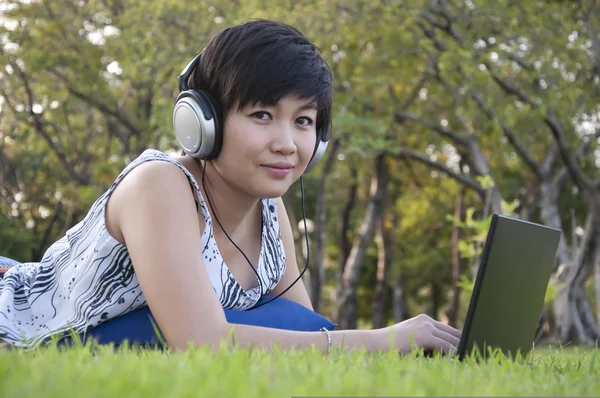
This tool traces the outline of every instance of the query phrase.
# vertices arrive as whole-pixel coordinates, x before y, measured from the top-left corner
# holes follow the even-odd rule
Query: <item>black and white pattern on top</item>
[[[51,336],[64,337],[72,330],[79,332],[147,305],[133,267],[127,248],[111,236],[105,228],[105,207],[111,194],[118,184],[133,168],[147,161],[166,161],[176,165],[185,173],[196,195],[196,202],[203,215],[206,225],[200,240],[205,265],[212,285],[224,309],[245,310],[256,304],[260,298],[260,286],[246,292],[237,282],[221,258],[213,233],[213,223],[196,180],[184,166],[164,153],[157,150],[150,149],[145,151],[122,171],[108,190],[94,202],[84,219],[66,232],[64,236],[49,247],[39,263],[25,263],[14,266],[0,280],[0,340],[12,345],[34,347],[50,341]],[[256,268],[261,280],[263,296],[275,288],[286,270],[286,258],[279,229],[276,199],[262,199],[262,212],[263,222],[259,264]]]

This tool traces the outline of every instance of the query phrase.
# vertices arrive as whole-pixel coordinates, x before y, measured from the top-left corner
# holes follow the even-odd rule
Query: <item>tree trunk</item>
[[[594,265],[595,287],[596,311],[596,323],[598,324],[600,321],[600,261],[597,260]]]
[[[540,195],[540,188],[537,180],[535,181],[525,182],[524,188],[526,191],[526,195],[523,201],[520,211],[519,218],[523,220],[532,220],[536,211],[540,205],[541,196]]]
[[[452,301],[451,306],[448,312],[448,319],[449,325],[456,327],[460,308],[460,296],[461,290],[459,284],[461,272],[461,254],[459,248],[459,242],[461,238],[462,231],[460,226],[453,226],[452,235],[451,239],[452,243]],[[466,188],[463,184],[460,189],[456,199],[454,218],[464,222],[465,216],[465,211],[464,200],[466,192]]]
[[[575,254],[570,267],[566,271],[564,286],[558,294],[553,304],[553,308],[556,325],[555,330],[556,338],[561,344],[574,343],[582,343],[591,345],[600,338],[600,331],[584,291],[584,282],[592,272],[594,262],[600,257],[600,232],[598,216],[599,213],[592,205],[588,212],[583,238],[580,247],[572,250]]]
[[[392,262],[391,260],[392,250],[390,242],[390,229],[386,228],[383,210],[381,216],[377,222],[376,229],[376,240],[378,251],[378,257],[376,279],[376,283],[374,295],[373,312],[373,328],[381,328],[386,326],[387,322],[386,316],[387,304],[389,293],[389,287],[387,281],[390,267]]]
[[[593,235],[592,246],[584,264],[584,268],[577,274],[572,284],[574,286],[572,299],[577,310],[575,319],[577,324],[582,323],[581,331],[578,324],[578,332],[580,341],[589,345],[594,345],[598,343],[600,339],[600,331],[588,298],[585,292],[585,281],[592,275],[594,268],[594,264],[600,260],[600,230],[598,227],[599,217],[595,216]]]
[[[294,206],[292,200],[289,195],[292,195],[289,190],[282,198],[289,218],[291,226],[294,239],[295,249],[296,253],[295,253],[300,271],[304,269],[306,263],[306,259],[304,255],[303,248],[305,245],[305,235],[300,232],[298,225],[298,221],[295,215],[295,211]],[[305,272],[304,277],[308,279]],[[303,283],[309,283],[309,280]],[[310,290],[308,290],[308,291],[310,295]]]
[[[394,322],[397,323],[401,322],[410,318],[408,310],[407,302],[406,297],[406,279],[404,274],[400,272],[400,275],[396,278],[393,289],[393,302]]]
[[[375,174],[372,178],[371,182],[369,202],[365,214],[359,233],[354,242],[345,266],[343,276],[343,293],[338,308],[338,324],[341,329],[356,329],[358,318],[357,290],[359,282],[360,274],[363,264],[365,253],[372,240],[375,224],[381,210],[381,205],[385,195],[385,188],[387,180],[386,153],[381,153],[376,157],[375,168]]]
[[[540,184],[540,194],[536,195],[541,209],[540,215],[543,224],[563,231],[563,227],[559,211],[559,199],[561,182],[555,181],[551,181],[549,177],[544,177]],[[564,234],[560,239],[553,269],[553,276],[550,281],[550,284],[556,284],[564,280],[564,277],[567,273],[563,271],[569,268],[573,262],[570,257]],[[546,338],[551,331],[546,326],[546,322],[556,324],[556,320],[555,309],[551,307],[544,310],[540,318],[536,332],[535,342],[537,343],[542,339]],[[572,246],[576,246],[575,240]],[[545,176],[549,175],[545,172]]]
[[[484,203],[483,212],[481,216],[481,221],[486,220],[489,216],[491,210],[493,213],[492,207],[494,192],[494,188],[488,188],[486,191],[486,195]],[[469,268],[471,273],[472,280],[476,280],[481,259],[480,256],[475,256],[470,260],[470,264]],[[477,241],[474,244],[475,252],[480,252],[484,243]]]
[[[320,312],[321,308],[321,298],[322,286],[324,278],[324,255],[326,240],[326,191],[327,181],[331,171],[340,143],[340,139],[334,139],[325,162],[323,166],[317,189],[315,216],[316,220],[315,225],[315,247],[313,259],[309,264],[310,276],[310,296],[312,305],[315,312]]]
[[[541,219],[544,224],[553,228],[563,229],[559,211],[559,191],[556,185],[549,181],[543,181],[541,184]],[[570,260],[569,254],[564,235],[560,239],[556,257],[554,270],[558,269],[559,266],[568,267]],[[560,282],[564,280],[564,278],[559,278]]]
[[[467,147],[469,161],[468,162],[469,166],[472,167],[475,174],[481,176],[485,176],[489,175],[494,180],[490,167],[485,157],[479,147],[475,135],[471,135],[467,137],[468,142]],[[496,184],[491,188],[490,209],[494,213],[502,214],[502,196]]]
[[[573,288],[567,281],[564,286],[558,293],[553,303],[553,310],[554,314],[556,339],[562,344],[577,341],[577,335],[579,334],[576,329],[576,324],[581,324],[577,312],[577,307],[573,299]],[[573,257],[571,260],[571,265],[566,272],[566,277],[574,271],[584,259],[584,253],[589,245],[589,240],[592,234],[587,234],[591,217],[588,215],[587,227],[580,248],[573,246]]]
[[[351,249],[350,240],[348,235],[350,226],[350,217],[356,201],[357,191],[359,186],[358,179],[358,172],[357,168],[351,165],[351,182],[347,199],[340,216],[340,252],[336,278],[336,299],[338,302],[342,299],[344,285],[343,276],[346,263]],[[334,316],[335,322],[339,322],[337,310]]]
[[[436,283],[431,283],[431,301],[432,304],[431,309],[431,314],[430,316],[434,319],[438,319],[442,296],[442,289],[440,285]]]

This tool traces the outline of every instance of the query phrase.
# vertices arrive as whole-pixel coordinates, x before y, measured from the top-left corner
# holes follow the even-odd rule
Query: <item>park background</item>
[[[121,170],[147,147],[174,154],[178,151],[171,120],[179,73],[217,31],[250,18],[272,18],[295,26],[319,47],[335,74],[333,138],[323,161],[314,172],[304,178],[306,211],[310,233],[310,266],[304,280],[316,310],[345,328],[382,327],[423,313],[461,328],[491,214],[500,213],[564,230],[536,339],[542,341],[593,345],[600,337],[600,147],[600,5],[593,1],[510,1],[506,0],[416,1],[295,0],[267,3],[254,0],[175,1],[171,0],[0,0],[0,254],[23,262],[39,261],[48,247],[84,217],[93,201],[108,188]],[[305,260],[300,188],[296,183],[285,197],[295,234],[298,263],[302,270]]]

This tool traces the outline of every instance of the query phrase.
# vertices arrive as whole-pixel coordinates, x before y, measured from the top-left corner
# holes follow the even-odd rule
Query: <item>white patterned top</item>
[[[126,167],[118,176],[110,188],[94,202],[85,218],[66,232],[64,236],[49,247],[39,263],[25,263],[14,266],[0,280],[0,340],[12,345],[33,347],[50,341],[51,336],[63,337],[69,335],[69,327],[79,332],[147,305],[133,267],[127,248],[109,234],[105,224],[105,208],[111,194],[119,182],[135,167],[147,161],[165,161],[177,165],[187,176],[193,191],[197,193],[196,204],[202,212],[206,226],[200,240],[205,266],[214,289],[224,309],[245,310],[256,304],[260,298],[259,287],[246,291],[241,287],[223,261],[213,235],[213,223],[196,180],[184,166],[164,153],[153,149],[148,149]],[[286,258],[279,229],[276,198],[262,199],[262,217],[263,223],[260,253],[257,271],[260,276],[263,295],[269,293],[278,283],[285,272]]]

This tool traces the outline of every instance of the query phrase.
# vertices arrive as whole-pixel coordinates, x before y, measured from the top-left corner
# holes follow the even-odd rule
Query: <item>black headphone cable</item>
[[[253,270],[257,277],[259,284],[259,288],[260,296],[258,302],[263,296],[263,288],[261,279],[256,269],[243,251],[235,244],[221,224],[215,211],[208,191],[205,185],[205,181],[206,165],[197,159],[197,163],[201,165],[202,171],[202,184],[207,200],[215,218],[216,218],[218,224],[229,240],[240,252],[244,257]],[[254,309],[271,302],[285,293],[295,284],[300,280],[308,268],[310,256],[310,250],[308,236],[308,232],[306,224],[304,197],[304,188],[302,176],[300,178],[301,192],[302,212],[304,227],[306,247],[307,247],[307,252],[306,263],[304,269],[292,284],[281,293],[270,300],[254,306],[248,310]]]

